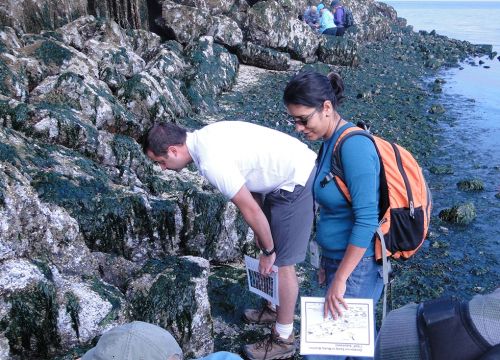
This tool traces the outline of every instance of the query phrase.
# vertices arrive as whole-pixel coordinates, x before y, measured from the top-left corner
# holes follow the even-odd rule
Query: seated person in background
[[[466,360],[489,360],[500,359],[500,287],[492,293],[485,295],[476,295],[468,302],[454,302],[450,299],[444,298],[433,300],[419,304],[409,304],[398,309],[391,311],[383,322],[376,342],[375,355],[375,360],[438,360],[443,359]]]
[[[336,36],[343,36],[344,32],[345,32],[344,21],[344,9],[339,0],[333,0],[330,5],[331,6],[331,10],[334,15],[334,22],[337,28],[336,32]]]
[[[304,21],[314,30],[317,30],[319,27],[319,20],[320,16],[316,6],[308,6],[308,7],[305,11],[303,17]]]
[[[334,18],[332,13],[323,5],[325,4],[320,4],[316,7],[320,12],[321,16],[320,17],[320,22],[319,33],[325,35],[330,35],[335,36],[336,34],[336,26],[334,22]]]
[[[122,360],[182,360],[182,351],[179,345],[169,332],[158,326],[144,322],[138,321],[118,326],[104,333],[99,340],[96,346],[84,354],[81,360],[109,360],[113,359]],[[227,352],[217,352],[197,360],[242,360],[238,355]]]

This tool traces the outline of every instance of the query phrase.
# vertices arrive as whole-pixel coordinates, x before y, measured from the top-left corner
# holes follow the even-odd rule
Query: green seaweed
[[[80,321],[79,314],[81,309],[78,298],[73,292],[69,291],[65,293],[66,307],[66,311],[69,315],[71,319],[71,323],[72,327],[75,332],[78,339],[80,338],[79,328],[80,326]]]
[[[133,319],[157,324],[167,329],[174,327],[181,336],[180,343],[181,347],[191,336],[193,316],[197,310],[196,295],[196,287],[191,278],[201,276],[203,270],[200,266],[193,262],[185,259],[174,257],[170,257],[160,260],[149,260],[143,268],[143,272],[157,277],[147,293],[141,292],[134,294],[129,306],[130,317]]]
[[[99,323],[100,326],[105,326],[114,321],[118,318],[121,307],[122,306],[121,301],[122,295],[120,291],[116,288],[110,285],[105,283],[101,280],[96,277],[91,277],[91,289],[97,293],[101,298],[106,300],[112,305],[111,309],[104,319],[102,319]]]
[[[36,50],[34,55],[37,59],[42,61],[45,65],[54,65],[61,66],[66,61],[72,58],[73,55],[71,51],[60,45],[57,42],[49,40],[44,40]]]
[[[457,186],[459,190],[467,192],[478,191],[483,191],[484,189],[484,184],[482,180],[478,179],[469,179],[465,180],[462,180],[457,183]]]
[[[56,299],[56,290],[53,283],[41,281],[32,288],[26,289],[14,294],[10,299],[11,308],[9,312],[9,316],[10,320],[6,334],[11,349],[11,353],[22,356],[24,358],[31,358],[35,353],[47,359],[60,345],[60,339],[57,330],[58,305]]]

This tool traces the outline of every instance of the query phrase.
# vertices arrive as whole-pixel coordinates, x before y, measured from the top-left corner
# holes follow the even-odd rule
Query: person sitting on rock
[[[319,21],[320,15],[318,11],[316,6],[312,5],[305,10],[303,17],[304,21],[316,32],[319,27]]]
[[[332,13],[321,3],[317,7],[320,12],[321,15],[319,24],[320,24],[319,30],[318,30],[320,34],[326,35],[330,35],[335,36],[336,34],[336,26],[334,22],[334,18]]]
[[[96,346],[87,351],[80,360],[109,360],[113,359],[120,360],[181,360],[183,355],[182,350],[177,342],[169,332],[158,326],[148,323],[140,321],[136,321],[115,327],[103,334],[100,338]],[[199,360],[242,360],[240,356],[231,352],[219,351],[198,359]]]
[[[412,303],[390,312],[383,322],[376,341],[375,360],[414,360],[449,359],[472,360],[489,360],[500,359],[500,287],[493,292],[485,295],[477,295],[467,302],[462,302],[446,298],[428,301],[419,305]]]
[[[343,36],[345,32],[344,21],[344,9],[342,5],[339,0],[333,0],[330,5],[331,7],[331,11],[334,15],[334,22],[336,26],[336,36]]]
[[[244,313],[245,320],[250,323],[274,323],[270,336],[262,341],[244,347],[244,352],[249,359],[280,359],[293,356],[296,350],[293,329],[294,310],[298,295],[298,281],[294,265],[305,260],[313,219],[312,183],[314,179],[316,154],[300,141],[284,133],[248,122],[236,121],[219,121],[192,132],[172,123],[156,124],[148,133],[144,143],[144,152],[162,168],[179,171],[191,163],[195,164],[199,171],[210,183],[235,204],[254,233],[256,243],[262,252],[259,258],[259,271],[264,275],[270,275],[274,264],[278,267],[278,286],[279,304],[274,311],[267,306],[262,309],[247,309]]]

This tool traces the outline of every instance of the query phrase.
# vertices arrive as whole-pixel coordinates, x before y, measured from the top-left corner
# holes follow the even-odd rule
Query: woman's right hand
[[[344,295],[346,291],[346,281],[344,281],[334,278],[329,288],[325,297],[324,316],[326,320],[328,316],[329,311],[334,319],[341,316],[343,311],[348,309],[348,305],[344,299]]]

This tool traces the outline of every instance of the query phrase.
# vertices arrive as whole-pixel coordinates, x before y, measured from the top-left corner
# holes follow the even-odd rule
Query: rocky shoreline
[[[492,50],[426,32],[416,33],[386,5],[370,2],[352,2],[357,20],[368,19],[356,32],[338,39],[300,37],[284,40],[278,34],[289,31],[277,22],[277,34],[265,34],[261,15],[273,8],[288,19],[302,4],[290,6],[287,1],[270,1],[251,8],[237,0],[238,10],[231,20],[242,28],[237,16],[247,16],[254,27],[248,27],[244,46],[217,26],[210,36],[178,26],[169,30],[174,39],[165,42],[158,36],[144,30],[125,30],[112,21],[88,15],[61,27],[36,33],[22,33],[22,21],[0,29],[0,273],[0,358],[49,358],[72,359],[84,353],[102,332],[117,324],[135,319],[156,323],[172,332],[188,357],[197,357],[213,350],[239,351],[241,345],[262,335],[263,329],[243,324],[240,318],[243,308],[260,301],[248,292],[240,261],[242,253],[252,253],[251,234],[236,210],[190,169],[179,174],[162,173],[145,158],[138,143],[143,132],[156,120],[176,121],[194,129],[213,121],[238,119],[253,122],[293,134],[293,129],[283,121],[286,113],[281,100],[283,88],[292,74],[304,67],[326,72],[333,70],[341,73],[347,85],[345,105],[339,111],[348,121],[369,121],[375,133],[401,144],[414,153],[426,170],[436,163],[432,155],[440,141],[436,128],[447,115],[440,110],[434,79],[437,69],[455,65],[471,56],[487,54]],[[441,262],[444,240],[432,238],[427,248],[397,269],[399,274],[394,285],[394,306],[435,297],[446,291],[459,295],[471,293],[449,285],[453,260]],[[310,267],[301,265],[302,295],[320,294]],[[479,274],[484,284],[477,292],[492,290],[495,275],[485,271]],[[197,9],[216,25],[224,10],[208,9]],[[165,0],[164,9],[183,12],[189,7]],[[170,29],[175,18],[164,17],[163,30]],[[441,227],[441,220],[434,214],[433,229]],[[261,69],[239,63],[270,67],[281,71]]]

